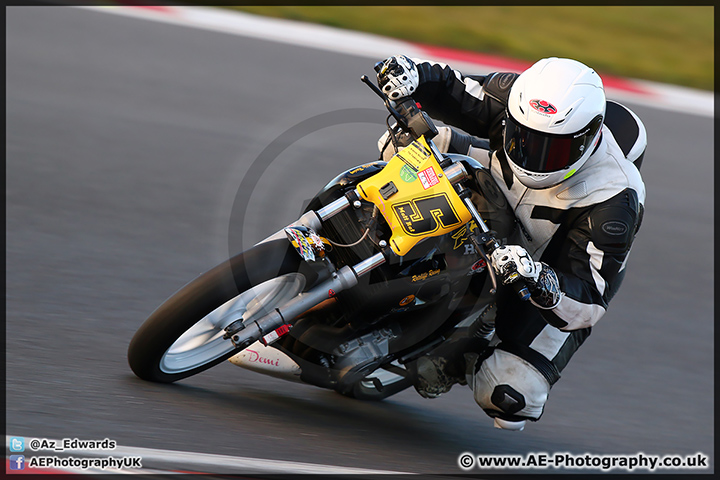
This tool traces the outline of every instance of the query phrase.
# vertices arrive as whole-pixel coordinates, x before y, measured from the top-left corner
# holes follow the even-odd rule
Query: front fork
[[[351,267],[345,266],[332,273],[331,277],[307,292],[299,294],[281,307],[277,308],[272,312],[247,324],[242,318],[232,323],[225,328],[224,339],[230,339],[236,348],[245,348],[295,318],[302,313],[342,291],[354,287],[358,282],[358,278],[385,263],[391,251],[379,252]],[[353,191],[329,204],[316,212],[312,211],[305,214],[291,226],[305,226],[314,230],[319,230],[323,221],[332,217],[353,205],[356,209],[360,207],[357,192]]]
[[[358,278],[385,263],[388,256],[395,254],[381,241],[380,245],[384,250],[353,266],[345,266],[332,273],[330,278],[307,292],[300,294],[281,307],[262,317],[246,324],[242,318],[227,326],[223,338],[230,339],[235,347],[244,348],[289,322],[305,311],[347,289],[354,287],[358,282]],[[460,195],[481,231],[479,235],[470,235],[476,249],[486,262],[493,286],[492,294],[497,290],[497,280],[490,260],[485,253],[485,247],[491,252],[500,246],[486,225],[470,198],[471,192],[467,189],[463,189],[457,185]],[[290,226],[304,226],[314,230],[321,230],[322,222],[351,207],[360,208],[361,204],[357,190],[353,190],[337,200],[318,210],[308,212]],[[457,168],[452,171],[452,183],[456,184],[466,176],[464,169]],[[522,282],[514,282],[519,295],[523,300],[530,296],[529,292]],[[279,232],[268,239],[281,238],[283,232]]]

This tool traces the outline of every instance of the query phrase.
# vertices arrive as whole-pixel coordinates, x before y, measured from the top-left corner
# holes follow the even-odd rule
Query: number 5
[[[446,193],[440,193],[397,204],[392,207],[403,229],[408,235],[415,236],[425,236],[435,232],[441,227],[448,229],[461,223],[461,221],[452,207]]]

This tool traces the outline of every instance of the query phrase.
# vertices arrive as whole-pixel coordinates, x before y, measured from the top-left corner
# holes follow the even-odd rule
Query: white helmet
[[[600,138],[606,103],[602,81],[594,70],[575,60],[552,57],[540,60],[516,78],[510,90],[507,107],[507,115],[504,131],[504,150],[515,177],[525,186],[536,189],[545,188],[556,185],[572,175],[588,160]]]

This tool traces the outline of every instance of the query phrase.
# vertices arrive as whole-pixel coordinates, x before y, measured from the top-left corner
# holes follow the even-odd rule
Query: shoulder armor
[[[606,101],[606,113],[604,123],[610,130],[613,136],[627,159],[634,163],[639,170],[641,166],[647,144],[647,134],[643,122],[628,108],[614,101]]]
[[[488,75],[483,84],[483,92],[488,99],[489,117],[491,120],[488,137],[490,142],[490,148],[493,150],[499,150],[502,146],[503,121],[505,117],[505,111],[510,89],[519,74],[510,72],[497,72]]]
[[[509,72],[494,72],[486,77],[483,87],[484,93],[502,104],[503,108],[507,104],[510,88],[520,74]]]
[[[609,253],[624,253],[629,250],[642,221],[642,206],[639,202],[637,193],[631,189],[625,189],[614,197],[593,207],[589,214],[591,238],[596,247]]]

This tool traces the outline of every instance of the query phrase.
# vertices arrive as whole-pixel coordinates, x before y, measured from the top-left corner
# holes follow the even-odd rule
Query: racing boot
[[[412,364],[410,371],[414,378],[413,384],[416,391],[425,398],[436,398],[447,392],[456,384],[467,385],[466,372],[468,363],[477,359],[478,355],[487,345],[487,340],[474,337],[470,337],[442,344],[438,348],[419,358]]]

